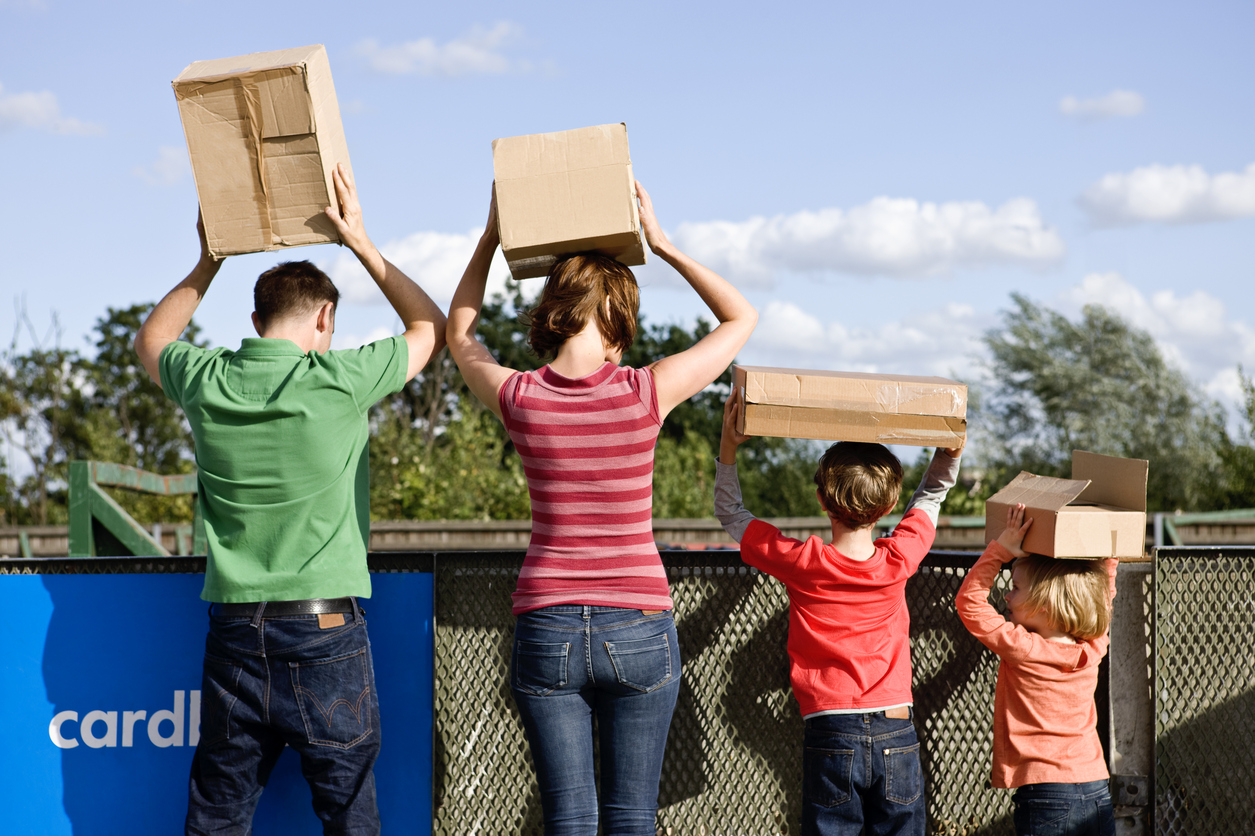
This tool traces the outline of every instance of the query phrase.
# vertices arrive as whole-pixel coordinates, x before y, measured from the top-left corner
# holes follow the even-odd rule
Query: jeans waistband
[[[355,600],[352,596],[332,599],[312,599],[285,601],[236,603],[214,603],[210,609],[211,615],[221,617],[256,618],[259,614],[261,618],[274,617],[339,613],[351,613],[355,611]]]

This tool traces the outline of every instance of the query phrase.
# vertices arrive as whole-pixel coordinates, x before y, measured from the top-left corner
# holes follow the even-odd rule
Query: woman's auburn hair
[[[528,342],[534,352],[544,360],[554,357],[564,342],[584,329],[593,316],[607,346],[625,353],[635,340],[639,305],[639,287],[630,269],[614,259],[599,253],[578,253],[558,260],[549,271],[539,302],[522,316],[529,329]]]
[[[1108,573],[1101,560],[1060,559],[1030,554],[1016,560],[1015,565],[1023,569],[1023,578],[1028,587],[1024,600],[1026,607],[1044,611],[1053,627],[1079,639],[1086,640],[1097,639],[1106,633],[1110,625],[1111,607]]]

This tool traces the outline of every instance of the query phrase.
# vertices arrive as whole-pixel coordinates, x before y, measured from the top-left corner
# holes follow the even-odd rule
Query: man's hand
[[[335,227],[342,241],[346,245],[364,262],[371,251],[375,249],[365,231],[361,208],[357,195],[354,181],[341,162],[337,164],[333,171],[333,182],[338,206],[327,206],[324,211]]]
[[[1033,521],[1030,517],[1025,521],[1025,506],[1021,502],[1007,509],[1006,527],[996,541],[1015,557],[1023,557],[1028,554],[1021,547],[1025,535]]]
[[[736,449],[750,437],[737,431],[737,423],[741,407],[739,402],[737,389],[734,385],[725,404],[720,445],[719,461],[726,465],[734,465],[736,461]]]

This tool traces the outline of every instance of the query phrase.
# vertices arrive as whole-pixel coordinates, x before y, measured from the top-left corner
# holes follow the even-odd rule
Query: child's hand
[[[944,448],[944,452],[952,458],[959,458],[961,455],[967,441],[966,434],[957,448]]]
[[[1024,537],[1033,521],[1031,518],[1025,520],[1025,507],[1021,502],[1007,509],[1007,516],[1006,527],[996,541],[1015,557],[1022,557],[1028,555],[1021,547]]]
[[[750,437],[738,432],[736,428],[740,410],[740,405],[738,401],[738,391],[734,385],[725,403],[719,457],[720,462],[727,465],[735,464],[736,449]]]

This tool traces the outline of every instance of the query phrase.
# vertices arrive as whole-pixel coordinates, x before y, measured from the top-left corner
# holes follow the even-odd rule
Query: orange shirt
[[[995,698],[992,785],[1005,789],[1038,783],[1080,783],[1109,778],[1097,730],[1097,715],[1094,698],[1100,661],[1108,649],[1109,635],[1073,644],[1050,641],[1006,620],[988,601],[989,591],[1004,562],[1014,559],[997,541],[991,543],[965,578],[956,599],[958,614],[969,631],[1000,658]],[[1110,597],[1115,595],[1116,560],[1107,560]]]

